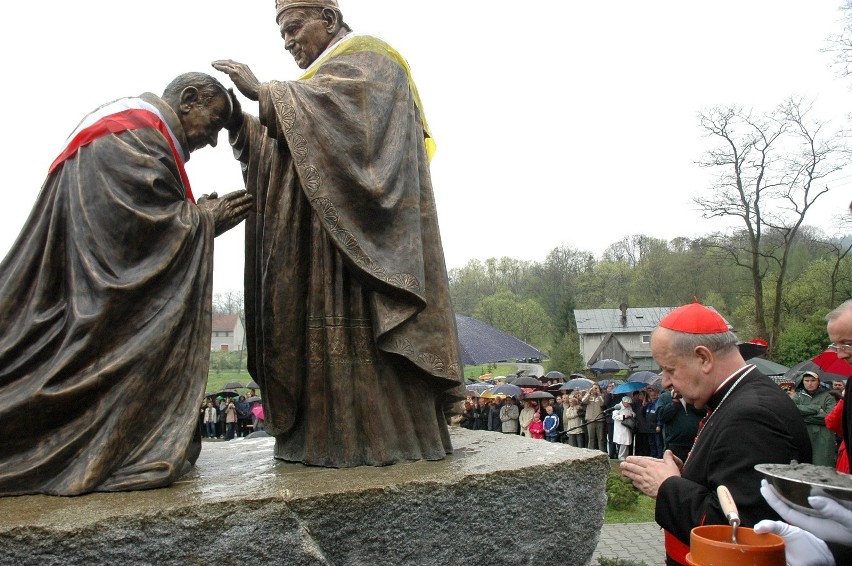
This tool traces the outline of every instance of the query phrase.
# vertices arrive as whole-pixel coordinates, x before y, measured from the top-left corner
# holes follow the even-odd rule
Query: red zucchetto
[[[728,332],[729,328],[724,319],[715,311],[696,302],[675,309],[660,321],[659,326],[665,328],[676,331],[693,334],[712,334]]]

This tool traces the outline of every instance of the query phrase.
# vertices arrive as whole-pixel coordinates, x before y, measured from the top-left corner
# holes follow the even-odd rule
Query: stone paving
[[[623,523],[605,524],[600,535],[600,539],[592,557],[591,566],[597,566],[599,557],[630,559],[636,561],[643,561],[649,566],[659,566],[665,563],[664,539],[663,532],[655,522],[647,523]]]

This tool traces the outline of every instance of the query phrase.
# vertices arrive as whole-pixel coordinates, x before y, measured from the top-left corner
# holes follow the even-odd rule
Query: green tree
[[[824,316],[828,311],[822,311],[821,313],[812,315],[803,320],[795,320],[788,322],[787,326],[779,337],[776,349],[773,354],[773,359],[779,363],[792,367],[800,362],[811,358],[823,351],[828,341]]]
[[[492,296],[482,299],[474,309],[473,317],[489,324],[545,352],[550,350],[553,331],[553,323],[549,315],[535,300],[522,298],[509,291],[503,291]]]
[[[585,368],[582,356],[579,349],[579,339],[576,331],[564,333],[556,342],[550,353],[550,367],[567,374],[574,372],[582,372]]]

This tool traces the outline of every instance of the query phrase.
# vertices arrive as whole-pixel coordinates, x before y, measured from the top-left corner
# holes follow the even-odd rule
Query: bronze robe
[[[201,447],[193,442],[207,375],[211,330],[212,256],[214,225],[211,213],[186,200],[187,193],[166,137],[155,129],[140,129],[105,135],[83,147],[48,176],[21,234],[0,267],[0,449],[0,495],[39,493],[73,495],[89,492],[153,488],[168,485],[185,472]],[[187,143],[177,116],[157,97],[148,93],[139,97],[157,108],[183,148]]]
[[[463,395],[462,370],[420,114],[413,98],[406,69],[385,53],[386,44],[360,35],[349,48],[325,61],[310,79],[262,84],[258,119],[247,115],[241,129],[230,136],[235,155],[242,163],[247,190],[256,196],[256,212],[247,219],[245,288],[249,371],[262,389],[267,431],[276,437],[276,458],[332,467],[389,464],[406,460],[441,459],[452,450],[446,423],[446,410]]]

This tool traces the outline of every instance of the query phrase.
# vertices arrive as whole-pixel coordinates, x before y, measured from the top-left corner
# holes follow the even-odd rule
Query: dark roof
[[[529,358],[546,358],[545,354],[534,347],[488,324],[466,316],[455,315],[463,365],[476,365],[510,359]]]
[[[637,308],[629,307],[626,312],[626,318],[622,322],[622,314],[620,309],[575,309],[574,313],[578,334],[628,333],[649,332],[656,328],[661,320],[677,307],[657,307]],[[730,330],[733,327],[726,321]],[[714,307],[708,307],[715,311]]]
[[[239,320],[239,314],[225,314],[223,315],[214,315],[212,319],[212,331],[234,331]]]

